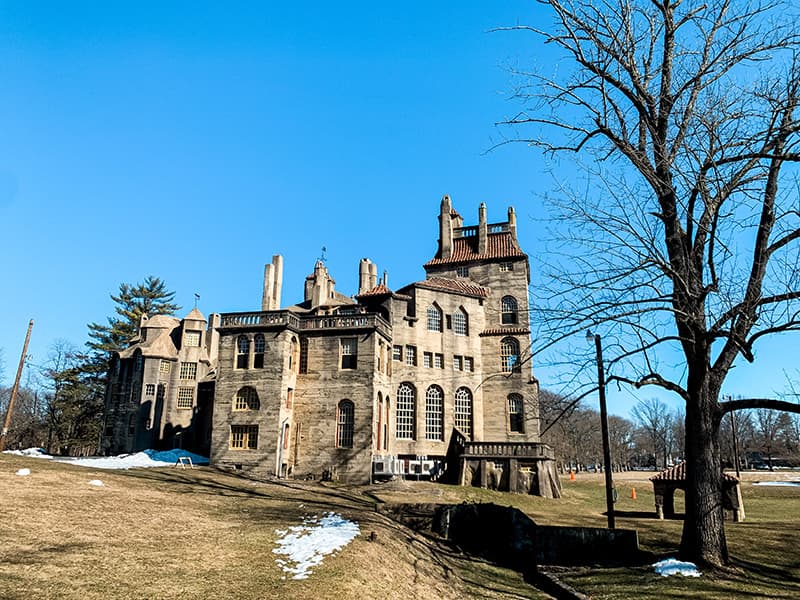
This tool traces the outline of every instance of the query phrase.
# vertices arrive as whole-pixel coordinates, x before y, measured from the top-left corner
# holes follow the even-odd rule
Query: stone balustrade
[[[271,325],[286,326],[299,331],[304,330],[356,329],[376,329],[388,337],[391,337],[391,327],[380,315],[372,314],[338,315],[316,316],[306,316],[298,315],[289,311],[266,311],[264,312],[231,313],[221,314],[221,326],[225,328],[236,327],[271,326]]]
[[[540,443],[528,442],[472,442],[468,441],[464,443],[464,450],[463,454],[464,458],[477,457],[522,457],[545,458],[552,458],[552,451],[548,445]]]

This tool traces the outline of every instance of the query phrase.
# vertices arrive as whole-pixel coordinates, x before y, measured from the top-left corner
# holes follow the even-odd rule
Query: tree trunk
[[[686,414],[686,509],[680,551],[681,558],[699,564],[720,567],[728,561],[728,552],[724,529],[724,515],[722,503],[722,473],[718,434],[720,422],[717,401],[718,389],[709,389],[708,382],[699,387],[698,394],[687,403]]]

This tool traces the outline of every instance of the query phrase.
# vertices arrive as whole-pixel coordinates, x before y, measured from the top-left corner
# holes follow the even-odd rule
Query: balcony
[[[344,330],[363,329],[376,329],[387,337],[391,339],[391,325],[378,315],[370,314],[312,316],[298,315],[289,311],[268,311],[264,312],[228,313],[221,315],[221,328],[244,328],[264,326],[288,327],[296,331]]]

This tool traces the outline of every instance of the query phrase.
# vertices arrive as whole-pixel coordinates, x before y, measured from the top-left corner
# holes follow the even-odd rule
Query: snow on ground
[[[699,577],[701,574],[694,563],[679,561],[675,559],[666,559],[652,565],[654,568],[656,573],[666,577],[672,575],[679,574],[684,576]]]
[[[100,487],[104,487],[105,484],[100,480],[96,479],[88,481],[88,484],[94,486]]]
[[[764,486],[800,486],[800,480],[793,480],[791,481],[768,481],[754,482],[753,485]]]
[[[16,475],[21,476],[26,476],[30,475],[30,469],[26,468],[23,468],[16,471]]]
[[[278,546],[273,553],[287,557],[276,559],[277,564],[287,573],[292,574],[292,579],[306,579],[310,573],[312,568],[320,564],[325,556],[333,553],[347,544],[360,533],[358,524],[343,518],[339,515],[331,512],[322,517],[312,517],[304,518],[302,525],[290,527],[286,530],[275,530],[279,537],[276,542]]]
[[[40,448],[31,448],[24,450],[6,452],[23,456],[47,459],[85,467],[104,469],[123,469],[171,466],[175,465],[179,457],[190,457],[194,465],[209,464],[208,458],[179,449],[165,451],[145,450],[137,453],[108,457],[59,457],[48,455]]]

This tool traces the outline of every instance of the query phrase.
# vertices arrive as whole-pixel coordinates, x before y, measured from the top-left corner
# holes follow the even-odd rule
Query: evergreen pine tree
[[[164,281],[157,277],[147,276],[144,281],[134,285],[123,283],[119,285],[119,295],[111,294],[111,298],[118,305],[114,308],[117,316],[108,317],[108,325],[93,323],[88,324],[90,340],[86,343],[93,352],[95,358],[105,363],[112,352],[124,349],[130,339],[136,334],[141,315],[152,316],[158,314],[172,315],[182,307],[173,302],[175,293],[168,290]]]

